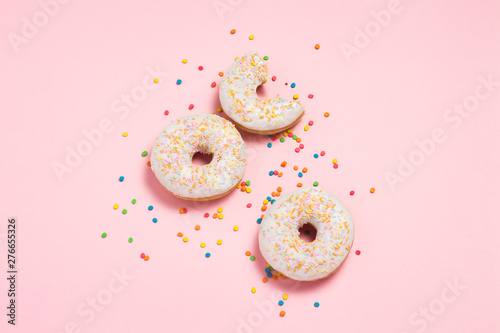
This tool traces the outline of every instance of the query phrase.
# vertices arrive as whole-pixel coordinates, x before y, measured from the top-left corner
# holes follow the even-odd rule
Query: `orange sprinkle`
[[[183,235],[184,234],[180,232],[176,235],[179,237],[182,237]]]
[[[283,175],[282,171],[281,173],[280,171],[278,174],[278,177],[282,177]]]
[[[331,115],[327,112],[325,112],[324,115],[325,117],[329,117]]]
[[[281,194],[281,192],[277,192],[277,196],[278,198]]]
[[[234,29],[233,28],[230,32],[231,34],[235,34],[236,30]]]
[[[297,183],[297,187],[302,187],[302,183]]]
[[[182,208],[180,208],[179,211],[180,214],[183,214],[184,213],[184,209]]]
[[[279,315],[282,317],[284,317],[286,313],[286,312],[282,310],[283,311],[280,311]]]
[[[267,210],[267,206],[263,205],[261,208],[262,211],[266,211]]]
[[[251,252],[250,251],[246,251],[245,254],[246,256],[250,256],[251,254]]]
[[[286,279],[285,275],[281,275],[280,277],[283,281],[284,280]]]
[[[317,45],[316,43],[315,48],[317,51],[320,47],[320,45],[318,44]]]
[[[372,187],[370,190],[370,193],[374,193],[375,192],[375,188]]]
[[[303,173],[307,173],[308,170],[305,166],[302,170]]]
[[[286,161],[283,161],[281,164],[282,167],[286,167],[287,163]]]
[[[225,74],[223,72],[219,72],[219,76],[221,77]]]
[[[262,281],[264,282],[262,283],[267,283],[268,282],[268,278],[266,277],[264,277]]]
[[[214,219],[218,218],[218,213],[214,213],[213,216]]]
[[[147,164],[150,168],[151,165],[151,162],[149,161],[148,160]]]
[[[280,192],[282,192],[282,188],[281,187],[277,187],[277,191]]]
[[[146,261],[148,261],[150,257],[147,255],[144,257],[145,262]]]
[[[295,165],[293,168],[295,171],[298,170],[298,166]]]
[[[301,141],[300,137],[299,139],[298,137],[296,140],[297,143],[300,143]]]
[[[277,280],[278,278],[275,274],[272,278],[273,280]]]
[[[200,230],[200,226],[198,225],[196,225],[195,228],[195,230]]]
[[[272,197],[276,197],[276,192],[272,192]]]

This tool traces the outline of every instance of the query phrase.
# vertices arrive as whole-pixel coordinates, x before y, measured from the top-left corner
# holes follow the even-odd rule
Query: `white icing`
[[[226,193],[236,186],[243,176],[245,170],[247,157],[245,146],[241,136],[232,123],[216,115],[210,114],[199,114],[186,116],[173,121],[164,128],[158,137],[152,151],[150,161],[152,170],[162,185],[169,191],[175,195],[187,199],[206,199]],[[201,166],[195,166],[192,162],[192,156],[197,152],[214,155],[211,163]]]
[[[352,218],[348,210],[336,197],[326,191],[316,188],[305,188],[282,196],[268,209],[260,225],[259,240],[260,250],[265,259],[274,269],[290,278],[301,281],[309,281],[323,278],[331,274],[345,259],[350,251],[353,242],[354,232],[354,226]],[[299,236],[299,228],[306,223],[312,224],[317,230],[316,239],[310,243],[304,242]]]
[[[243,127],[255,131],[272,133],[274,130],[278,131],[291,125],[303,114],[304,110],[303,106],[299,103],[294,101],[289,101],[278,96],[268,99],[263,99],[259,98],[256,92],[257,87],[268,80],[267,66],[257,53],[253,52],[249,52],[235,61],[226,72],[222,80],[219,91],[219,96],[222,108],[229,118]]]

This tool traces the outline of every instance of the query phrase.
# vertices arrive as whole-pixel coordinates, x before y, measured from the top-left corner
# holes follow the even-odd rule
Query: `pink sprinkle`
[[[292,138],[293,137],[293,133],[288,133],[288,137]]]
[[[140,258],[144,258],[145,256],[145,254],[143,253],[141,253]]]
[[[326,154],[325,151],[321,151],[320,155],[323,156]]]
[[[276,175],[278,175],[278,171],[276,170],[274,170],[273,174]]]
[[[205,213],[204,216],[204,218],[208,218],[209,217],[209,213]]]
[[[314,125],[314,122],[312,120],[308,122],[309,127],[310,126]]]
[[[333,165],[334,169],[337,169],[338,168],[338,164],[336,163]]]
[[[164,113],[165,116],[169,115],[169,111],[167,110],[165,110]]]
[[[194,107],[193,103],[192,105],[191,103],[188,108],[190,110],[192,110]]]
[[[295,152],[299,153],[300,152],[300,148],[295,148]]]
[[[200,71],[202,71],[204,69],[203,66],[199,66],[198,69]]]
[[[188,210],[186,209],[188,208],[183,208],[183,213],[186,214]]]
[[[216,82],[212,82],[211,87],[213,87],[211,88],[216,87]]]
[[[271,80],[274,81],[276,81],[276,76],[272,76]]]
[[[355,193],[355,191],[350,191],[350,195],[353,196]]]
[[[361,252],[358,250],[356,250],[355,253],[356,255],[360,255]]]
[[[302,145],[301,143],[299,146],[300,149],[303,149],[304,147],[303,143]]]
[[[251,202],[250,204],[249,202],[246,206],[247,208],[251,208],[252,206]]]
[[[313,94],[309,94],[308,97],[310,99],[311,99],[315,96]]]

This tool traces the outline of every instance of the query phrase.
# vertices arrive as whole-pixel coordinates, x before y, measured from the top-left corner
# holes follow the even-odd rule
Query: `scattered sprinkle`
[[[233,228],[234,231],[238,231],[239,229],[239,228],[236,224]]]
[[[129,134],[125,132],[121,135],[124,137],[127,137],[128,135]]]
[[[288,295],[286,294],[284,294],[283,297],[284,300],[287,300],[288,299]]]
[[[209,213],[205,213],[204,216],[206,218],[208,218],[210,216]]]
[[[119,206],[117,205],[119,204],[114,204],[113,207],[114,210],[117,210]]]
[[[264,56],[263,59],[267,61],[269,58],[268,56]]]
[[[136,199],[132,199],[131,203],[134,204],[136,204],[137,200],[136,202]]]
[[[372,187],[370,190],[370,193],[374,193],[375,192],[375,188]]]
[[[150,255],[146,255],[144,258],[145,261],[148,261],[150,257],[148,256]]]
[[[295,88],[296,87],[296,83],[291,83],[291,88]]]
[[[148,210],[151,211],[153,210],[153,206],[151,204],[149,207],[148,205]]]
[[[250,258],[251,261],[254,261],[255,260],[255,256],[251,255]]]
[[[356,255],[360,255],[361,251],[360,253],[360,250],[356,250],[355,253]]]
[[[251,254],[251,252],[250,251],[246,251],[245,254],[246,256],[250,256]]]
[[[205,248],[206,244],[205,243],[201,243],[200,246],[201,248]]]
[[[211,255],[208,251],[205,255],[206,258],[209,258]]]
[[[281,306],[284,304],[283,300],[279,300],[278,305]]]
[[[127,214],[127,209],[123,209],[122,212],[122,214]]]
[[[194,108],[194,104],[190,104],[188,107],[189,110],[192,110]]]
[[[276,76],[272,76],[271,80],[274,81],[276,81]]]
[[[182,81],[181,79],[177,79],[176,82],[177,85],[179,85],[183,82]]]
[[[188,238],[186,237],[184,237],[183,240],[183,242],[188,242]]]
[[[124,181],[124,177],[122,176],[120,176],[119,179],[120,182],[123,182]]]
[[[313,184],[314,187],[315,185],[315,187],[319,185],[319,184],[316,180]]]
[[[131,236],[128,240],[129,243],[132,243],[133,242],[133,238]]]
[[[222,244],[222,240],[218,240],[217,243],[217,245],[221,245]]]
[[[318,44],[317,45],[316,43],[315,48],[317,51],[320,47],[320,45]]]
[[[255,293],[256,292],[256,288],[254,287],[252,287],[251,290],[252,293]]]
[[[211,87],[213,88],[216,87],[216,82],[215,81],[211,83]]]
[[[104,238],[108,237],[107,236],[107,233],[105,232],[103,233],[102,233],[101,237]]]
[[[356,192],[352,190],[351,192],[350,190],[350,194],[352,197],[355,193]]]
[[[179,232],[178,232],[177,236],[180,237],[184,236],[183,235],[183,233]]]
[[[327,112],[325,112],[324,115],[324,117],[328,117],[331,115]]]
[[[254,35],[250,35],[249,38],[251,40],[255,39],[254,38]]]
[[[157,223],[158,219],[157,221],[157,218],[153,218],[152,221],[155,223]]]
[[[144,157],[148,155],[148,152],[146,151],[144,151],[140,154]]]
[[[280,311],[279,315],[282,317],[284,317],[286,313],[285,311]]]
[[[196,225],[195,228],[195,230],[200,230],[201,227],[198,225]]]
[[[295,100],[299,98],[299,95],[298,94],[294,94],[293,97],[294,101]]]
[[[154,83],[158,83],[159,82],[158,78],[155,78],[154,81]]]
[[[219,72],[218,74],[221,78],[224,74],[223,72]]]
[[[230,32],[231,34],[235,34],[236,32],[235,28],[234,30],[233,28]]]
[[[319,307],[320,303],[319,305],[319,302],[315,302],[314,305],[314,307]]]
[[[169,111],[167,110],[165,110],[164,113],[165,116],[169,115]]]
[[[187,59],[183,59],[182,62],[184,64],[186,64],[188,62]]]

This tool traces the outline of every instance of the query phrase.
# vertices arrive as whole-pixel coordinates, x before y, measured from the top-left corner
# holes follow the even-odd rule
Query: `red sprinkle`
[[[350,191],[350,195],[353,196],[355,193],[355,191]]]
[[[277,139],[274,135],[271,139],[271,141],[276,141]]]
[[[325,151],[321,151],[320,155],[323,156],[326,154]]]
[[[251,208],[252,206],[251,202],[250,204],[249,202],[246,206],[247,208]]]
[[[338,168],[338,164],[336,163],[333,165],[334,169],[337,169]]]
[[[165,110],[164,113],[164,115],[169,115],[169,111],[167,110]]]
[[[200,71],[202,71],[204,69],[203,66],[199,66],[198,69]]]
[[[141,253],[140,258],[144,258],[145,256],[145,254],[143,253]]]
[[[303,143],[302,145],[301,143],[299,146],[300,149],[303,149],[304,147]]]
[[[288,133],[288,137],[292,138],[293,137],[293,133]]]
[[[276,76],[272,76],[271,80],[274,81],[276,81]]]
[[[295,152],[299,153],[300,152],[300,148],[295,148]]]
[[[311,99],[315,96],[313,94],[309,94],[308,97],[310,99]]]
[[[360,255],[361,252],[358,250],[356,250],[355,253],[356,255]]]
[[[192,110],[194,107],[193,103],[192,105],[191,103],[188,108],[190,110]]]
[[[278,174],[278,171],[276,170],[274,170],[273,174],[276,175]]]
[[[205,213],[204,216],[204,218],[208,218],[209,217],[209,213]]]
[[[211,87],[213,87],[211,88],[216,87],[216,82],[212,82]]]
[[[308,122],[309,127],[310,126],[314,125],[314,122],[312,120]]]

